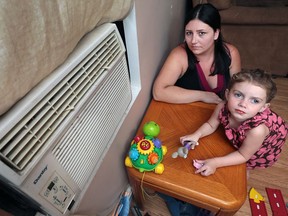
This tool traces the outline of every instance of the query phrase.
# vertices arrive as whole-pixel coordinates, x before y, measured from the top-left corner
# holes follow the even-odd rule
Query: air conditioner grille
[[[101,86],[101,87],[85,107],[85,112],[81,112],[81,113],[53,150],[53,153],[59,162],[81,189],[83,189],[93,171],[98,168],[101,163],[101,161],[109,147],[109,142],[121,120],[131,100],[131,93],[130,88],[129,75],[125,57],[123,58],[107,79]]]
[[[65,119],[77,106],[82,99],[88,95],[89,90],[100,82],[107,71],[120,56],[121,52],[121,48],[115,31],[113,31],[81,62],[62,80],[58,83],[56,87],[52,90],[35,106],[28,112],[29,113],[3,137],[0,142],[0,155],[2,160],[19,172],[26,168],[32,160],[36,160],[40,150],[43,150],[48,147],[48,140],[53,134]]]

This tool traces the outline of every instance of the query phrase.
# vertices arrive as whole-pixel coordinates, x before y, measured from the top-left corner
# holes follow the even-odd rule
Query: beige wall
[[[134,33],[136,38],[126,38],[128,52],[133,53],[129,58],[130,69],[133,74],[132,78],[138,87],[141,87],[138,95],[115,139],[104,159],[95,177],[89,187],[79,206],[77,213],[80,214],[107,216],[118,200],[120,194],[124,189],[128,183],[125,170],[124,161],[131,140],[135,135],[138,126],[151,98],[151,89],[153,81],[155,77],[162,65],[170,50],[183,40],[183,28],[186,0],[135,0],[135,6],[132,12],[125,20],[125,29],[129,28],[132,32],[130,36]],[[140,76],[137,76],[138,72]]]

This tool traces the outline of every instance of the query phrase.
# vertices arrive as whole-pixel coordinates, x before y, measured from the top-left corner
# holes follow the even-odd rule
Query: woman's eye
[[[186,32],[187,37],[188,36],[192,35],[192,33],[190,32]]]
[[[202,36],[206,34],[205,32],[199,32],[199,36]]]

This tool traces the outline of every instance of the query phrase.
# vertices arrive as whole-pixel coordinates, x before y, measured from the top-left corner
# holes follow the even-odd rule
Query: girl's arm
[[[200,173],[205,176],[206,176],[210,175],[214,173],[218,167],[221,167],[241,164],[247,162],[255,153],[261,146],[265,138],[269,133],[269,129],[263,124],[262,124],[255,128],[254,128],[247,132],[246,137],[241,146],[238,150],[231,153],[227,155],[222,157],[218,157],[210,159],[204,160],[197,160],[198,163],[202,163],[204,165],[199,169],[194,173]]]
[[[224,105],[226,103],[222,102],[221,101],[216,107],[213,113],[207,122],[206,122],[202,125],[193,133],[192,134],[180,137],[180,141],[184,146],[184,143],[193,141],[196,143],[197,143],[199,139],[205,136],[212,134],[218,127],[220,123],[218,116],[220,111]]]

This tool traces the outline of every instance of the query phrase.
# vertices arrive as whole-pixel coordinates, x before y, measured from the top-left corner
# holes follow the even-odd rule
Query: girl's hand
[[[192,134],[190,135],[188,135],[180,137],[180,143],[185,147],[190,150],[190,149],[194,149],[196,145],[199,145],[198,140],[198,138]]]
[[[215,173],[217,166],[215,163],[215,161],[212,157],[212,159],[202,160],[194,160],[198,163],[203,164],[200,168],[195,171],[195,174],[198,174],[199,173],[204,176],[208,176]]]

